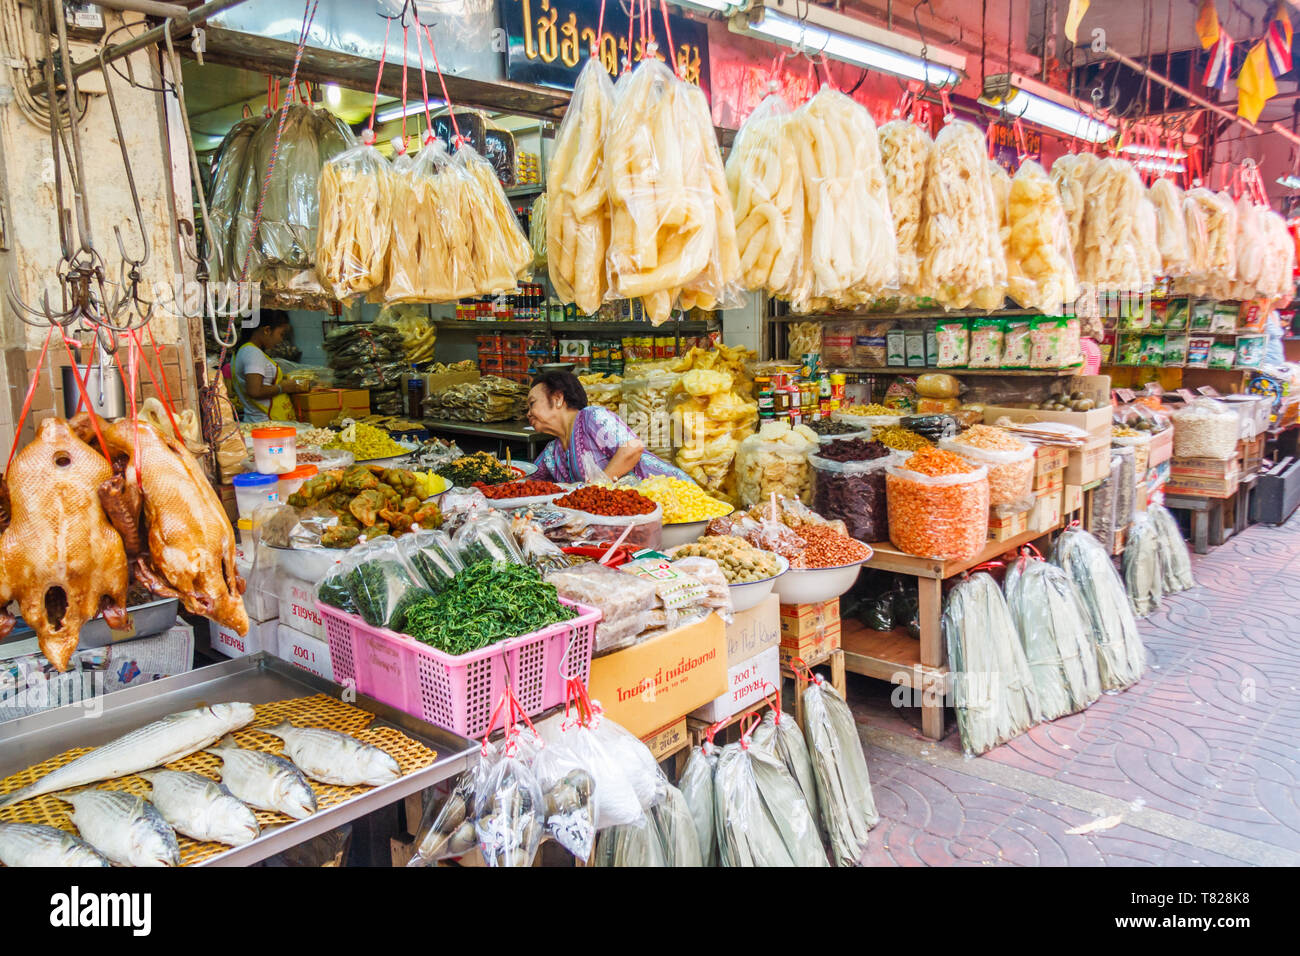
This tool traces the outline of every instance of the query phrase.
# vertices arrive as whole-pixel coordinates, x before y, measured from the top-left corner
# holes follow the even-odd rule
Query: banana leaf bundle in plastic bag
[[[634,823],[614,826],[598,832],[594,851],[588,865],[595,867],[665,867],[669,865],[666,859],[657,826],[647,814]]]
[[[654,824],[661,845],[666,867],[699,867],[703,865],[702,853],[691,810],[681,791],[661,775],[658,798],[649,809],[649,815]]]
[[[775,707],[767,711],[759,725],[753,732],[753,741],[756,746],[768,748],[779,759],[798,783],[814,819],[821,823],[815,777],[811,759],[803,734],[794,718]]]
[[[1145,652],[1123,583],[1104,548],[1091,534],[1072,526],[1060,535],[1053,552],[1052,562],[1063,569],[1075,583],[1091,620],[1103,690],[1120,690],[1138,681],[1145,667]]]
[[[1089,618],[1073,582],[1061,569],[1043,560],[1022,556],[1007,569],[1004,588],[1009,611],[1016,625],[1034,682],[1042,719],[1049,720],[1082,710],[1098,699],[1101,689]]]
[[[865,757],[855,721],[845,700],[819,676],[813,675],[803,694],[806,742],[812,768],[822,827],[826,834],[833,859],[838,866],[856,866],[866,850],[869,830],[879,822]]]
[[[231,263],[231,248],[253,136],[267,120],[259,116],[241,120],[230,129],[220,145],[209,197],[210,236],[209,265],[211,277],[219,282],[237,278],[242,262]]]
[[[1147,513],[1157,529],[1157,539],[1163,588],[1166,594],[1176,593],[1194,587],[1195,581],[1192,572],[1189,551],[1174,517],[1163,505],[1154,504],[1149,506]]]
[[[942,616],[942,629],[948,650],[954,688],[956,712],[963,748],[968,753],[981,754],[1025,731],[1041,719],[1034,680],[1003,594],[989,573],[980,572],[959,583],[950,593]]]
[[[713,867],[718,865],[718,844],[715,826],[715,809],[714,776],[718,758],[717,748],[707,740],[702,746],[691,749],[679,782],[679,787],[689,809],[694,824],[703,865]]]
[[[1130,526],[1123,556],[1123,571],[1126,589],[1131,606],[1136,616],[1143,617],[1158,609],[1163,599],[1163,575],[1160,561],[1159,532],[1151,518],[1145,513],[1137,513]]]
[[[770,751],[756,747],[746,735],[740,742],[722,747],[714,780],[716,821],[721,865],[727,867],[804,866],[813,867],[829,865],[811,812],[798,784],[785,767]]]

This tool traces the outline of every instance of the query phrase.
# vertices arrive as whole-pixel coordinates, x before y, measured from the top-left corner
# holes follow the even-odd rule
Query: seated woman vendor
[[[566,371],[545,372],[536,378],[528,396],[527,417],[535,431],[556,437],[536,460],[536,479],[563,482],[583,482],[600,470],[612,481],[630,474],[638,478],[665,475],[689,481],[685,473],[646,451],[643,444],[623,420],[605,408],[588,405],[585,391],[575,375]]]
[[[234,387],[242,409],[241,416],[244,422],[285,421],[293,419],[293,407],[287,395],[307,391],[309,387],[286,378],[280,367],[267,353],[282,341],[291,328],[288,313],[281,310],[261,310],[259,323],[251,328],[241,328],[233,362],[232,376]]]

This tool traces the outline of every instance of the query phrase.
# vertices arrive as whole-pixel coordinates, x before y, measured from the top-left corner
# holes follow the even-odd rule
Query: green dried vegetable
[[[469,488],[476,482],[492,485],[514,480],[517,475],[488,452],[478,452],[458,459],[438,469],[435,473],[444,478],[454,487]]]
[[[445,589],[435,596],[424,596],[407,609],[405,632],[419,640],[451,655],[465,654],[501,641],[533,632],[555,623],[572,619],[576,612],[560,603],[555,586],[544,582],[536,570],[524,565],[482,560],[459,573]]]

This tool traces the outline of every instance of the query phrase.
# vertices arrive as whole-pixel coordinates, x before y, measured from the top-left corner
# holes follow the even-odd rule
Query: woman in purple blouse
[[[553,371],[537,376],[528,396],[527,418],[535,431],[556,437],[536,460],[538,479],[565,482],[583,482],[597,471],[602,471],[613,481],[630,474],[640,478],[663,474],[690,482],[685,473],[645,450],[645,446],[623,420],[609,410],[596,406],[588,406],[585,391],[575,375],[566,371]]]

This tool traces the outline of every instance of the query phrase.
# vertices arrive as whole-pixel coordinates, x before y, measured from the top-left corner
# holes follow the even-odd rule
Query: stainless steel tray
[[[180,602],[175,598],[166,598],[128,608],[131,624],[126,630],[117,631],[110,629],[102,617],[96,617],[82,626],[78,641],[78,650],[98,648],[164,632],[175,624]],[[40,651],[39,643],[33,630],[22,619],[9,636],[0,642],[0,659],[9,659]]]
[[[169,714],[209,704],[239,701],[257,704],[320,693],[343,696],[344,687],[298,669],[265,652],[197,669],[188,673],[105,695],[103,712],[97,718],[78,705],[67,706],[6,722],[0,750],[0,779],[73,747],[100,746],[132,730]],[[478,744],[418,719],[358,693],[352,705],[376,715],[374,726],[391,726],[433,749],[438,754],[434,764],[299,821],[264,830],[256,840],[212,857],[197,865],[245,866],[267,858],[456,775],[477,760]]]

